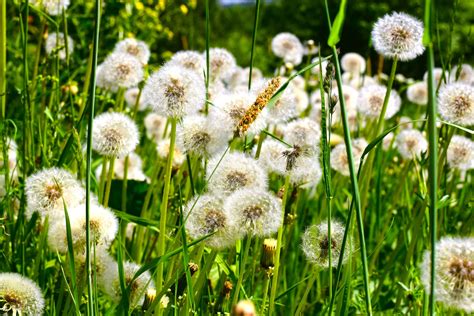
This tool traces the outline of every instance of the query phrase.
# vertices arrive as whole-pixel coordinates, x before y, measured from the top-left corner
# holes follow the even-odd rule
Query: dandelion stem
[[[239,275],[236,287],[235,286],[234,294],[232,302],[232,306],[236,305],[238,301],[240,290],[243,281],[245,270],[245,265],[248,255],[251,243],[251,238],[247,237],[245,241],[243,247],[241,248],[240,255]]]
[[[0,0],[0,97],[2,121],[6,118],[6,61],[7,45],[7,41],[6,26],[7,28],[6,19],[6,4],[7,0]]]
[[[108,171],[107,176],[107,181],[106,181],[104,197],[103,202],[103,204],[106,208],[108,205],[108,203],[110,195],[111,186],[114,174],[114,171],[115,157],[111,157],[109,161]]]
[[[311,272],[311,276],[307,283],[304,294],[303,295],[295,313],[295,315],[302,315],[305,307],[307,298],[316,279],[318,275],[318,271],[316,270],[315,270]]]

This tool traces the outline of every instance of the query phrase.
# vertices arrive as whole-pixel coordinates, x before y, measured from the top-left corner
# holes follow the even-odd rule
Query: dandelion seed
[[[169,117],[181,118],[186,115],[194,114],[203,107],[205,99],[205,88],[203,79],[194,72],[183,67],[168,65],[164,65],[161,69],[150,76],[143,90],[142,94],[145,104],[151,105],[156,113],[162,115]]]
[[[185,224],[188,235],[194,239],[198,239],[213,233],[213,235],[204,240],[207,245],[213,248],[220,249],[233,245],[240,236],[236,228],[235,217],[228,214],[226,209],[224,209],[222,199],[216,196],[208,194],[206,194],[197,199],[192,200],[186,205],[185,212],[186,224]]]
[[[108,56],[102,64],[101,72],[102,72],[101,76],[104,76],[107,83],[115,88],[128,88],[136,86],[142,79],[143,81],[144,73],[141,62],[134,57],[128,54],[115,52]]]
[[[438,97],[438,109],[439,113],[443,119],[449,122],[457,124],[469,126],[474,124],[474,87],[461,83],[452,83],[441,87]]]
[[[405,129],[399,133],[396,137],[396,145],[399,152],[402,157],[408,160],[410,160],[421,156],[422,153],[427,151],[428,147],[428,143],[423,135],[420,131],[413,129]]]
[[[448,163],[451,167],[456,168],[462,171],[466,171],[474,168],[474,142],[466,137],[457,135],[454,135],[451,140],[448,147],[447,155],[447,159]]]
[[[286,62],[288,62],[294,65],[299,65],[302,61],[303,56],[304,52],[304,48],[302,44],[298,38],[294,35],[290,33],[284,32],[276,35],[272,40],[271,46],[274,54],[278,57],[282,58]]]
[[[168,65],[180,66],[195,72],[198,76],[202,77],[206,67],[206,62],[202,55],[198,52],[194,51],[179,51],[173,55],[168,63]]]
[[[47,38],[45,42],[45,50],[48,55],[52,55],[54,53],[58,53],[59,59],[63,60],[67,58],[66,51],[66,46],[65,35],[62,33],[49,33]],[[74,49],[73,41],[71,37],[67,35],[67,51],[70,56]]]
[[[158,114],[152,112],[152,113],[147,114],[147,115],[144,120],[144,124],[146,131],[147,136],[148,138],[157,142],[163,138],[164,136],[165,130],[166,128],[167,118]]]
[[[57,168],[45,169],[29,176],[26,181],[25,190],[27,201],[27,212],[30,216],[34,212],[38,211],[43,218],[47,216],[56,217],[62,214],[64,209],[64,204],[68,208],[75,207],[84,201],[85,197],[85,191],[80,184],[70,173],[65,170]]]
[[[453,67],[450,73],[450,76],[451,82],[459,82],[467,84],[471,84],[474,83],[474,70],[471,65],[465,64],[461,64],[463,65],[458,65]]]
[[[346,53],[341,59],[341,68],[346,72],[348,72],[352,74],[361,74],[365,72],[366,67],[366,63],[364,58],[360,55],[356,53]]]
[[[146,65],[150,57],[150,51],[148,46],[145,42],[137,40],[133,38],[128,38],[118,42],[115,46],[114,53],[127,54],[132,56],[139,60],[141,64]]]
[[[474,238],[470,237],[459,237],[455,238],[449,237],[443,237],[436,243],[435,280],[436,284],[435,289],[435,294],[436,300],[449,307],[470,313],[474,312]],[[429,251],[426,251],[421,266],[421,279],[426,292],[430,293],[431,283],[431,255]]]
[[[423,32],[424,30],[422,22],[415,18],[407,14],[394,12],[394,13],[386,15],[378,20],[375,24],[372,31],[372,39],[376,52],[388,58],[396,58],[402,61],[407,61],[412,60],[424,53],[424,47],[422,41]]]
[[[331,163],[331,168],[335,170],[341,174],[345,176],[350,176],[349,167],[349,162],[346,151],[346,147],[344,143],[342,143],[335,146],[331,151],[330,157]],[[353,159],[356,170],[360,165],[360,159],[364,151],[368,144],[365,139],[361,138],[353,140],[352,148],[353,150]]]
[[[228,125],[222,124],[223,122],[207,119],[209,118],[199,115],[186,117],[179,126],[178,133],[178,141],[187,152],[192,152],[202,156],[211,156],[225,149],[229,141],[232,137],[233,130]]]
[[[28,278],[16,273],[2,272],[4,273],[0,273],[0,311],[4,315],[23,315],[42,316],[45,305],[43,295],[38,285]]]
[[[267,176],[260,164],[254,159],[242,153],[235,152],[225,155],[221,161],[221,159],[221,155],[217,155],[209,161],[206,175],[209,180],[208,187],[211,192],[220,195],[228,195],[239,189],[245,188],[254,189],[265,189],[267,186]],[[220,164],[216,167],[220,160]]]
[[[95,117],[94,122],[92,145],[93,149],[102,155],[109,157],[123,157],[134,151],[139,142],[139,135],[136,123],[128,116],[122,113],[111,112],[113,113],[106,112]]]
[[[339,258],[341,254],[341,249],[344,232],[344,226],[337,221],[331,219],[331,238],[329,243],[328,234],[328,228],[327,221],[323,221],[321,224],[308,227],[305,232],[302,238],[302,249],[308,261],[323,268],[329,268],[329,249],[331,249],[331,267],[337,267]],[[349,238],[346,245],[346,249],[344,253],[343,264],[351,254],[352,250],[351,240]]]
[[[236,224],[240,231],[251,236],[257,236],[264,237],[276,232],[282,223],[281,210],[281,200],[276,197],[272,194],[264,190],[253,188],[255,189],[245,189],[237,190],[225,200],[224,207],[227,213],[235,217]]]
[[[382,111],[385,96],[387,89],[386,87],[378,85],[371,85],[361,89],[357,102],[359,112],[363,115],[370,118],[378,118]],[[389,98],[384,118],[389,119],[393,117],[400,109],[401,105],[401,99],[396,91],[392,90]]]
[[[411,102],[418,105],[426,105],[428,101],[428,90],[427,83],[423,81],[422,82],[418,82],[409,86],[407,89],[407,99]]]

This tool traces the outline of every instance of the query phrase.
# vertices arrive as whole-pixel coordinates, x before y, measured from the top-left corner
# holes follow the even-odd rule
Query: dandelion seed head
[[[186,115],[193,114],[200,110],[204,104],[205,98],[205,88],[203,79],[194,72],[184,67],[170,65],[166,65],[150,76],[143,90],[142,95],[146,104],[151,105],[156,113],[162,115],[169,117],[181,118]]]
[[[236,152],[226,154],[218,166],[217,165],[222,155],[217,155],[209,161],[207,169],[207,177],[208,179],[213,172],[213,174],[209,181],[208,186],[210,192],[220,195],[228,195],[237,190],[245,188],[254,189],[265,189],[267,185],[267,176],[261,165],[253,158],[242,153]]]
[[[340,143],[334,147],[331,151],[330,158],[331,164],[331,168],[343,175],[348,176],[350,175],[349,168],[349,162],[346,151],[346,147],[344,143]],[[359,168],[360,163],[360,159],[364,151],[368,144],[366,140],[362,138],[358,138],[353,140],[352,146],[353,152],[353,159],[356,170]]]
[[[144,74],[142,65],[138,59],[128,54],[124,53],[114,52],[108,56],[102,64],[101,75],[105,77],[105,81],[116,88],[128,88],[137,86],[140,81],[143,80]]]
[[[210,76],[210,77],[213,82],[217,79],[226,79],[230,77],[237,66],[236,64],[235,57],[227,50],[223,48],[211,48],[209,51]]]
[[[281,175],[285,174],[286,168],[286,161],[283,152],[289,148],[283,144],[279,141],[272,139],[267,139],[263,141],[259,158],[259,160],[268,173],[272,172]]]
[[[446,81],[449,80],[449,73],[446,71],[444,71],[444,73],[442,68],[434,68],[433,71],[433,75],[435,83],[435,86],[438,87],[440,81],[443,81],[443,75]],[[428,71],[426,71],[423,77],[423,81],[427,82],[428,80]]]
[[[428,143],[427,141],[421,132],[415,129],[404,129],[397,135],[395,140],[397,148],[401,156],[405,159],[410,160],[421,156],[422,153],[427,151],[428,147]]]
[[[474,142],[468,138],[463,136],[454,135],[451,140],[448,146],[447,157],[448,164],[452,167],[464,171],[469,170],[474,168]]]
[[[385,96],[387,89],[386,87],[379,85],[371,85],[365,87],[361,89],[357,102],[359,112],[363,115],[370,118],[378,118],[382,111]],[[385,115],[384,119],[389,119],[393,117],[400,109],[401,105],[401,99],[396,91],[392,90],[389,98],[387,106]]]
[[[307,228],[302,237],[302,249],[308,261],[322,268],[329,268],[329,249],[331,249],[331,267],[337,267],[341,251],[342,242],[344,234],[344,226],[339,222],[331,219],[331,238],[329,243],[328,234],[328,226],[327,221],[321,221],[321,224],[311,226]],[[351,240],[349,239],[344,253],[343,262],[345,262],[351,254],[352,250]]]
[[[198,53],[200,52],[186,50],[188,51],[179,51],[173,55],[167,65],[174,65],[182,67],[194,71],[198,75],[202,77],[205,71],[206,67],[206,61],[202,54]]]
[[[352,74],[360,74],[364,73],[366,68],[366,64],[365,60],[360,54],[356,53],[345,53],[341,59],[341,68],[346,72],[348,72]]]
[[[264,237],[276,232],[282,223],[281,210],[281,200],[265,190],[254,188],[242,189],[236,191],[225,200],[224,207],[227,213],[235,217],[236,226],[239,228],[240,232],[249,234],[251,236],[257,236]]]
[[[95,151],[102,155],[109,157],[117,157],[121,158],[134,151],[139,142],[139,133],[136,123],[129,117],[126,114],[114,112],[105,112],[94,118],[92,146]]]
[[[143,181],[148,180],[146,176],[143,172],[143,165],[142,160],[140,156],[134,152],[131,152],[127,157],[123,157],[116,160],[114,164],[114,175],[115,179],[124,179],[125,175],[125,166],[127,165],[127,180]],[[128,164],[125,163],[128,162]]]
[[[152,112],[148,114],[147,115],[144,120],[144,124],[146,131],[147,137],[152,140],[156,142],[162,139],[164,135],[165,129],[166,128],[167,118],[161,115]]]
[[[310,188],[316,186],[320,182],[322,174],[321,168],[319,162],[318,156],[300,156],[296,161],[294,166],[289,172],[290,177],[290,181],[293,185],[298,186],[301,188]]]
[[[288,123],[284,129],[284,140],[288,143],[292,145],[296,145],[300,147],[306,147],[315,150],[319,149],[319,144],[321,136],[321,132],[319,124],[308,118],[301,118]]]
[[[273,53],[278,57],[282,58],[286,62],[290,63],[296,66],[300,64],[302,60],[304,53],[304,47],[298,38],[293,34],[284,32],[278,34],[272,39],[271,46]]]
[[[474,87],[463,83],[451,83],[441,87],[438,97],[438,109],[439,113],[443,119],[449,122],[457,124],[469,126],[474,124]]]
[[[145,42],[132,38],[127,38],[120,41],[116,44],[114,49],[114,53],[127,54],[132,56],[138,60],[142,65],[146,65],[150,57],[150,51],[148,46]]]
[[[467,64],[461,64],[463,65],[458,65],[453,67],[450,73],[450,78],[451,82],[459,82],[467,84],[473,84],[474,82],[474,71],[473,67]]]
[[[424,30],[422,22],[408,14],[395,12],[391,14],[387,14],[376,22],[372,31],[372,39],[376,52],[388,58],[397,58],[401,61],[407,61],[412,60],[421,55],[424,51],[422,40]]]
[[[159,141],[157,144],[157,149],[158,157],[164,160],[166,160],[168,157],[170,149],[170,139],[166,139]],[[174,169],[177,169],[182,165],[186,158],[184,154],[183,153],[182,149],[179,148],[179,144],[176,144],[174,149],[173,160],[172,165]]]
[[[52,32],[54,33],[49,33],[47,38],[45,42],[45,50],[48,55],[52,55],[54,53],[58,54],[59,59],[63,60],[67,58],[66,50],[66,46],[65,35],[62,33],[56,33]],[[70,56],[74,49],[74,43],[71,37],[67,35],[67,51]]]
[[[140,93],[140,89],[136,87],[131,88],[127,89],[124,95],[125,100],[130,109],[134,109],[136,105],[137,100]],[[142,98],[140,96],[140,99],[138,103],[138,109],[139,111],[143,111],[147,109],[147,107]]]
[[[62,14],[63,10],[67,10],[67,9],[70,4],[70,0],[40,0],[42,5],[47,13],[50,15],[55,16]]]
[[[45,305],[44,297],[41,290],[37,284],[32,281],[32,280],[17,273],[4,272],[0,274],[0,311],[3,315],[7,315],[11,314],[16,315],[23,315],[42,316]]]
[[[436,284],[435,291],[436,300],[451,308],[463,310],[467,313],[474,313],[474,238],[470,237],[443,237],[436,243],[435,280]],[[431,255],[429,251],[426,251],[421,266],[421,279],[426,291],[430,293],[431,283]]]
[[[407,94],[407,99],[411,102],[418,105],[426,105],[428,101],[428,90],[427,83],[423,81],[412,84],[408,87],[406,92]]]

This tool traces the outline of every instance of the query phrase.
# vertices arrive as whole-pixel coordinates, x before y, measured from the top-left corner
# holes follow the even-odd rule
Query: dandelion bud
[[[272,238],[268,238],[270,239],[264,239],[263,244],[263,248],[261,261],[260,263],[263,268],[267,269],[273,267],[274,267],[274,263],[276,250],[277,246],[277,240]]]
[[[258,315],[256,313],[255,306],[252,301],[248,300],[240,300],[234,307],[231,314],[233,316],[254,316]]]
[[[38,285],[28,278],[16,273],[7,273],[0,273],[0,312],[4,315],[28,315],[39,316],[43,314],[45,303],[41,290]]]
[[[224,283],[223,289],[222,292],[222,297],[224,297],[226,299],[230,299],[230,293],[232,292],[233,286],[232,282],[228,280],[227,279]]]
[[[150,288],[146,290],[144,301],[142,305],[142,310],[145,311],[149,309],[153,303],[156,297],[156,291],[154,288]],[[160,304],[161,302],[161,300],[167,295],[165,295],[160,299]],[[164,309],[166,307],[165,305]]]

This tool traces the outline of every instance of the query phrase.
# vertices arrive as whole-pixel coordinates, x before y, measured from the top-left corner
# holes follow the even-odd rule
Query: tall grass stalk
[[[253,65],[254,59],[254,53],[256,42],[256,38],[258,26],[260,9],[260,4],[261,0],[256,0],[255,9],[254,28],[253,26],[252,41],[251,52],[249,69],[248,90],[252,89],[251,88],[252,78]]]
[[[94,315],[94,304],[93,289],[92,274],[91,255],[90,224],[91,176],[92,168],[91,170],[92,158],[92,137],[94,114],[96,98],[96,87],[97,63],[100,29],[101,7],[101,0],[95,0],[95,8],[94,21],[95,25],[93,37],[93,53],[90,90],[88,99],[89,105],[87,138],[86,161],[86,239],[86,262],[87,284],[88,299],[87,302],[87,310],[89,315]]]
[[[7,37],[6,30],[7,26],[6,21],[7,17],[6,12],[6,4],[7,0],[0,0],[0,91],[1,117],[3,121],[6,117],[6,69],[7,61],[6,57],[7,51]]]

